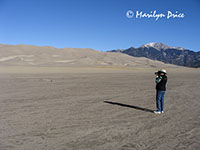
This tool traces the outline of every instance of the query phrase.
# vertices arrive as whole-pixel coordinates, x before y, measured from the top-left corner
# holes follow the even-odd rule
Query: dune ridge
[[[148,68],[159,68],[161,67],[176,68],[177,66],[169,64],[166,64],[162,62],[152,60],[142,57],[139,58],[126,55],[121,53],[103,52],[87,48],[58,48],[47,46],[20,45],[10,45],[0,44],[0,66],[23,66],[54,67],[84,67],[109,66],[131,67]]]

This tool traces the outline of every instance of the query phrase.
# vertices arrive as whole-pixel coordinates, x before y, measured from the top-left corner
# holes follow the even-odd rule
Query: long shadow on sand
[[[125,104],[116,102],[108,101],[104,101],[104,103],[106,103],[120,106],[125,107],[132,108],[137,110],[146,111],[144,112],[149,112],[153,113],[155,111],[147,108],[144,108],[132,105]]]

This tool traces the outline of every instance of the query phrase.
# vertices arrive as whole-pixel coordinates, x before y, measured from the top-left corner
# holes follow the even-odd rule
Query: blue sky
[[[102,51],[116,49],[124,49],[132,46],[137,47],[150,42],[161,42],[171,46],[179,46],[196,51],[200,51],[200,0],[117,0],[0,0],[0,43],[5,44],[23,44],[43,46],[45,45],[52,46],[59,48],[67,47],[84,48],[91,48]],[[155,18],[127,18],[125,13],[129,10],[149,13],[155,10],[159,13],[166,13],[167,11],[184,13],[185,17],[171,19],[161,18],[156,21]]]

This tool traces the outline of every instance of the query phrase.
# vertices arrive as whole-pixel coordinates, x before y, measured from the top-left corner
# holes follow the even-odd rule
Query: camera
[[[155,72],[156,77],[157,76],[161,76],[159,75],[163,72],[160,71],[159,71]]]

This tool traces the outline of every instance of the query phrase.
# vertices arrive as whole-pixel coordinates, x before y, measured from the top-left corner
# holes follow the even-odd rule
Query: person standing
[[[157,110],[153,112],[156,114],[159,114],[164,113],[164,97],[166,90],[167,77],[167,73],[165,69],[162,69],[157,72],[155,72],[156,76],[155,83],[156,81],[156,104]]]

